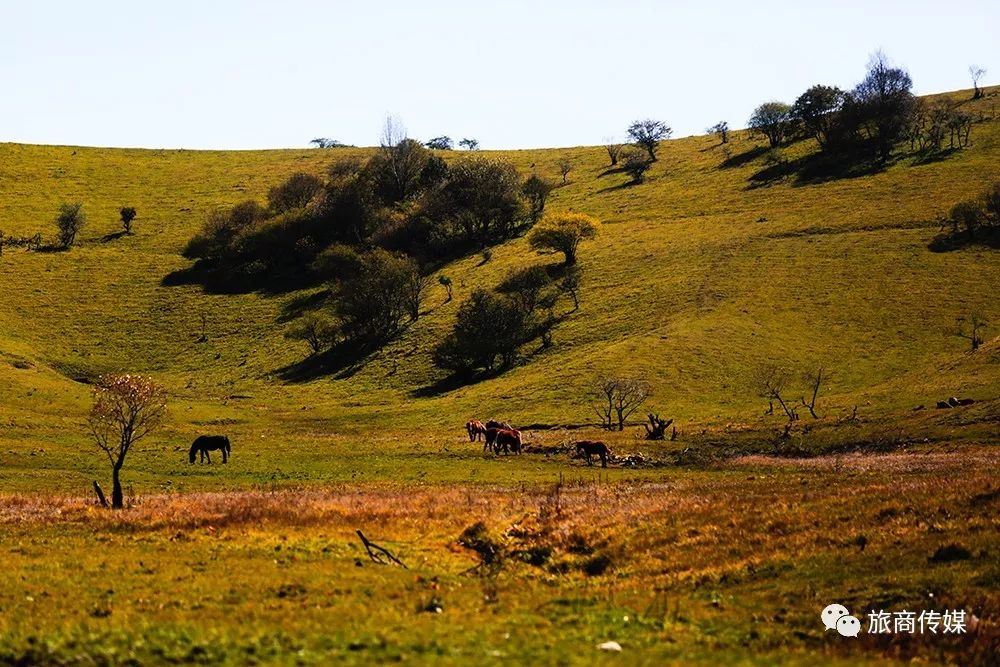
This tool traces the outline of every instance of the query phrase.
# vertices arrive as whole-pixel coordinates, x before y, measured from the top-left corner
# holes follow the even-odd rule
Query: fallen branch
[[[389,563],[382,559],[378,552],[385,555],[390,561],[408,570],[406,565],[395,556],[388,550],[368,540],[359,528],[355,530],[361,540],[371,560],[379,564],[387,565]]]

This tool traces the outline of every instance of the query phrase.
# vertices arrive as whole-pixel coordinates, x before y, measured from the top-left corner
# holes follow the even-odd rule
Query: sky
[[[314,137],[329,137],[348,144],[375,145],[387,114],[400,118],[410,136],[422,140],[441,135],[478,138],[483,148],[523,148],[592,145],[623,136],[630,121],[648,117],[668,122],[677,137],[700,133],[721,119],[742,128],[756,104],[774,99],[790,102],[812,84],[851,87],[863,77],[869,55],[878,48],[911,73],[916,94],[971,88],[970,64],[988,68],[983,84],[1000,83],[1000,0],[957,1],[887,0],[708,2],[551,0],[396,2],[174,0],[169,2],[0,0],[0,142],[163,148],[230,149],[305,147]]]

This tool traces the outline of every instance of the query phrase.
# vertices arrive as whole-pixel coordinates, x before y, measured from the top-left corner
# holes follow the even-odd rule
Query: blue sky
[[[0,0],[0,141],[56,144],[233,149],[306,146],[313,137],[324,136],[359,145],[375,144],[387,113],[401,117],[410,135],[423,140],[442,134],[478,138],[485,149],[600,144],[605,136],[621,136],[630,121],[642,117],[660,118],[674,127],[676,136],[697,134],[720,119],[741,127],[756,104],[773,98],[789,101],[814,82],[849,87],[862,78],[869,53],[879,48],[910,71],[918,94],[971,87],[967,66],[974,63],[988,68],[984,83],[1000,81],[1000,0],[937,2],[912,1],[602,2],[329,2],[281,1],[71,2]]]

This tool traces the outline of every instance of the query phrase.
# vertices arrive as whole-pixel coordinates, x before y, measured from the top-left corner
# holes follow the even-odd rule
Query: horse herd
[[[520,454],[523,449],[521,432],[506,422],[491,419],[484,422],[475,419],[466,422],[466,429],[471,443],[481,439],[484,443],[483,452],[491,451],[498,455],[502,452]],[[602,467],[606,468],[609,460],[613,455],[610,449],[604,442],[587,440],[580,440],[575,443],[575,453],[574,458],[586,458],[588,465],[593,465],[593,456],[600,457]]]

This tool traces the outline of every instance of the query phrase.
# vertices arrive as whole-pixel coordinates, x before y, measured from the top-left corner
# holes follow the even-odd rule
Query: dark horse
[[[202,435],[195,439],[190,449],[189,454],[190,463],[194,463],[197,455],[200,451],[202,463],[207,459],[210,464],[211,462],[209,451],[221,450],[223,459],[223,463],[227,463],[231,449],[230,439],[226,436],[210,436]]]

